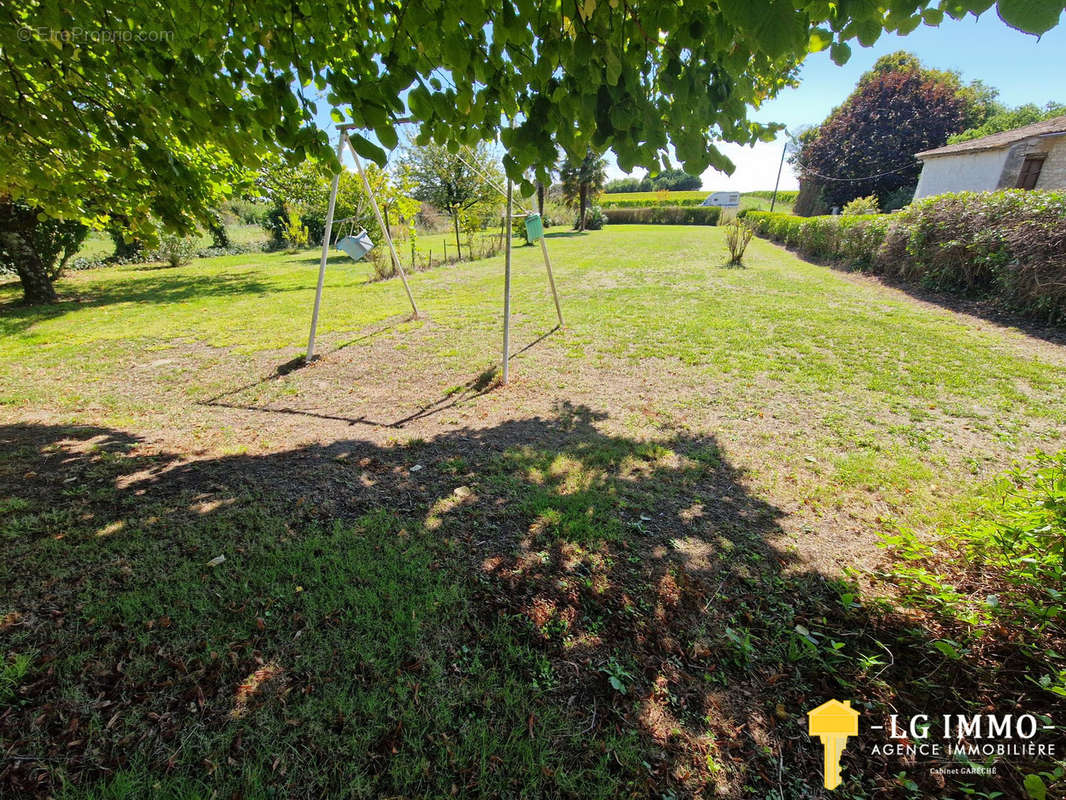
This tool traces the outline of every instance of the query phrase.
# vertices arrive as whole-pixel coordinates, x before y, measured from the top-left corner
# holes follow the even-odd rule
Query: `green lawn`
[[[1029,679],[1061,656],[1034,663],[1022,630],[974,640],[935,617],[894,609],[877,535],[904,525],[924,531],[969,509],[974,491],[1018,455],[1065,446],[1066,349],[801,260],[763,241],[752,242],[744,269],[728,269],[720,228],[621,225],[583,236],[557,230],[548,240],[567,324],[558,331],[538,248],[515,248],[512,383],[498,385],[503,258],[447,266],[409,276],[422,316],[412,321],[399,281],[368,283],[369,266],[331,257],[319,330],[319,362],[297,369],[306,340],[318,253],[230,255],[172,269],[135,265],[71,274],[59,283],[62,302],[49,308],[19,308],[17,284],[0,285],[0,733],[0,793],[79,797],[338,796],[817,797],[822,750],[807,737],[805,712],[830,697],[852,700],[868,724],[889,714],[979,712],[990,706],[1062,710],[1062,701]],[[843,798],[969,796],[970,789],[1017,796],[1023,774],[1045,766],[1022,760],[990,779],[946,776],[947,789],[923,768],[865,752],[873,733],[845,751]],[[962,653],[947,661],[945,638]]]

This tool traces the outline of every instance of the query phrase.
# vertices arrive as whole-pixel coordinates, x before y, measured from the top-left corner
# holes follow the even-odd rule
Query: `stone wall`
[[[1066,135],[1054,137],[1048,137],[1045,141],[1049,144],[1048,155],[1043,165],[1039,179],[1036,186],[1037,189],[1054,190],[1061,190],[1066,189]]]

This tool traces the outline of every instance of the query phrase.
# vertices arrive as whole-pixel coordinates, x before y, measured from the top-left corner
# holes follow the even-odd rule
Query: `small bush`
[[[729,265],[741,265],[744,254],[754,232],[749,226],[738,219],[734,219],[725,226],[726,231],[725,235],[727,247],[730,254]]]
[[[608,224],[685,224],[716,225],[722,210],[717,207],[705,207],[701,206],[689,207],[674,206],[675,207],[611,208],[604,208],[603,212]]]
[[[914,283],[935,290],[994,300],[1006,308],[1050,322],[1066,321],[1066,192],[1009,190],[996,192],[946,194],[919,201],[892,215],[857,215],[807,218],[753,210],[744,216],[758,234],[795,248],[809,257],[837,260],[893,279]]]
[[[845,204],[841,212],[843,216],[850,216],[872,214],[877,214],[880,210],[876,195],[868,195],[870,196],[858,197]]]
[[[304,224],[298,212],[292,208],[287,208],[284,231],[283,235],[286,245],[286,252],[291,254],[308,245],[309,239],[308,227]]]
[[[374,272],[372,280],[386,280],[394,277],[398,274],[389,249],[386,244],[385,246],[377,246],[372,249],[366,258],[370,263]]]
[[[166,262],[170,267],[177,267],[189,263],[198,253],[198,244],[196,238],[188,236],[182,236],[174,234],[162,234],[160,238],[160,242],[154,253],[155,259]]]
[[[606,217],[602,207],[595,205],[587,209],[585,228],[587,230],[601,230],[606,222]]]

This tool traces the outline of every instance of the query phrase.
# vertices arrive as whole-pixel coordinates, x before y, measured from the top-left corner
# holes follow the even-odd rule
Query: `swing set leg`
[[[565,325],[555,284],[553,274],[552,267],[548,251],[544,234],[542,233],[540,237],[540,245],[557,314],[559,326],[564,327]]]
[[[326,267],[328,258],[335,207],[338,190],[340,173],[338,172],[333,176],[325,223],[320,265],[308,344],[304,362],[309,363],[314,356],[315,340],[323,290]],[[347,136],[342,135],[337,148],[337,157],[339,162]]]
[[[356,166],[361,178],[368,197],[370,198],[376,219],[387,241],[393,263],[402,281],[407,296],[412,308],[412,318],[419,319],[419,311],[408,283],[406,274],[399,257],[389,230],[384,220],[374,194],[367,179],[361,160],[351,144],[346,132],[345,132],[342,136],[342,142],[347,143],[355,161]]]

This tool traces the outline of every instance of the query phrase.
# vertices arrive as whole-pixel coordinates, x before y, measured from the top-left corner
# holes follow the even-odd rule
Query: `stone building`
[[[1066,114],[1016,129],[917,153],[916,157],[922,161],[923,165],[914,199],[950,192],[965,191],[987,191],[1012,188],[1066,190]]]

